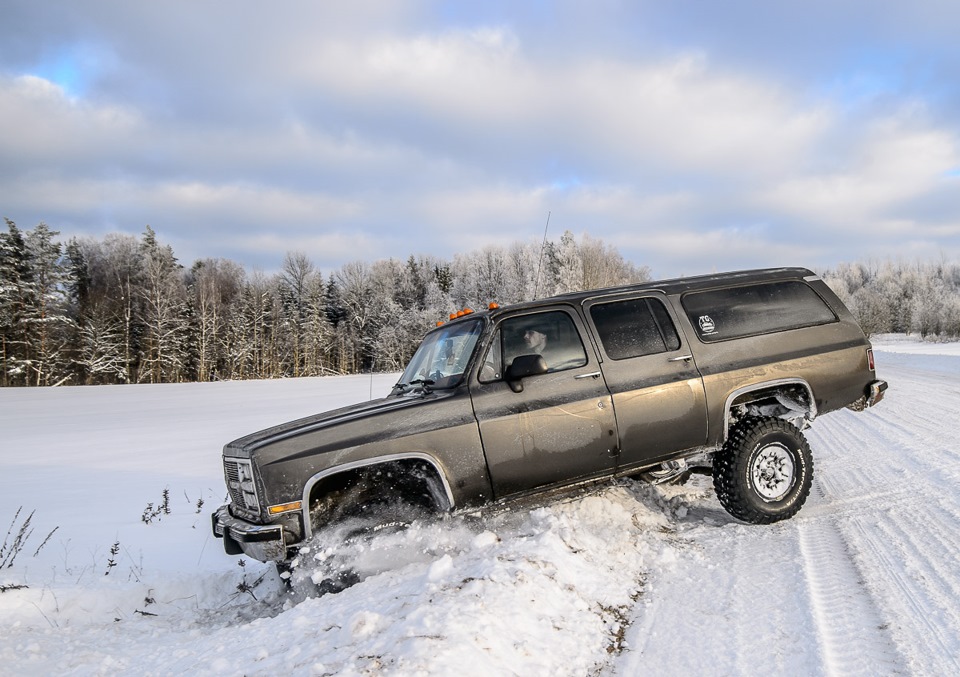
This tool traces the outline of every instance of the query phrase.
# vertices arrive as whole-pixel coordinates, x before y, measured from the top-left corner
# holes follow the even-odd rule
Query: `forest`
[[[25,232],[7,218],[5,232],[0,232],[0,386],[33,386],[178,382],[311,376],[401,370],[426,331],[461,307],[485,308],[489,301],[507,304],[568,292],[650,280],[650,268],[626,261],[615,248],[596,238],[564,232],[558,241],[517,242],[457,255],[451,261],[420,255],[370,262],[354,261],[324,276],[303,252],[288,252],[279,271],[269,276],[226,259],[201,259],[186,268],[148,225],[140,237],[113,233],[101,238],[73,238],[64,244],[44,222]],[[946,262],[905,264],[887,261],[845,264],[819,272],[856,315],[867,334],[901,332],[942,339],[960,337],[960,266]]]

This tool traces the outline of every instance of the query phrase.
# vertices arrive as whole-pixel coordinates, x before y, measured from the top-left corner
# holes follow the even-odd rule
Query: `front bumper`
[[[253,559],[264,562],[286,560],[287,546],[283,526],[279,524],[261,525],[252,524],[234,517],[229,512],[228,505],[224,505],[212,514],[212,527],[214,536],[223,539],[225,552],[231,555],[245,554]]]

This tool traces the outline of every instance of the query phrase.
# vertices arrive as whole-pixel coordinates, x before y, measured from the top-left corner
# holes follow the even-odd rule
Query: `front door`
[[[501,497],[552,484],[561,484],[613,473],[618,446],[618,437],[611,397],[603,378],[598,360],[590,341],[586,341],[582,322],[574,309],[563,304],[548,309],[509,316],[500,320],[488,345],[480,367],[471,384],[471,392],[495,496]],[[513,359],[525,355],[541,355],[546,363],[546,373],[529,376],[511,384],[508,380]]]

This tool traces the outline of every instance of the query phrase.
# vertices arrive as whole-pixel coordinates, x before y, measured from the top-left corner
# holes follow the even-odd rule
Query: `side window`
[[[837,318],[819,295],[805,283],[798,281],[784,281],[685,294],[681,301],[691,323],[698,332],[701,341],[710,342],[789,330],[835,322]]]
[[[543,357],[550,373],[584,366],[587,362],[587,356],[578,331],[571,317],[563,311],[552,311],[508,318],[501,323],[487,352],[480,374],[480,382],[499,381],[517,356],[537,354]]]
[[[677,350],[680,346],[680,339],[666,309],[660,299],[640,298],[594,305],[589,310],[604,350],[611,359],[618,360]]]

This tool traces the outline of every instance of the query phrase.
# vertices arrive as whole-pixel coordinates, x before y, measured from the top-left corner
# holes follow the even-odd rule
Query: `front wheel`
[[[714,457],[714,485],[718,498],[725,509],[734,517],[753,524],[767,524],[790,518],[799,511],[808,496],[812,482],[813,462],[809,445],[800,430],[783,419],[767,417],[747,418],[732,430],[727,441]]]

